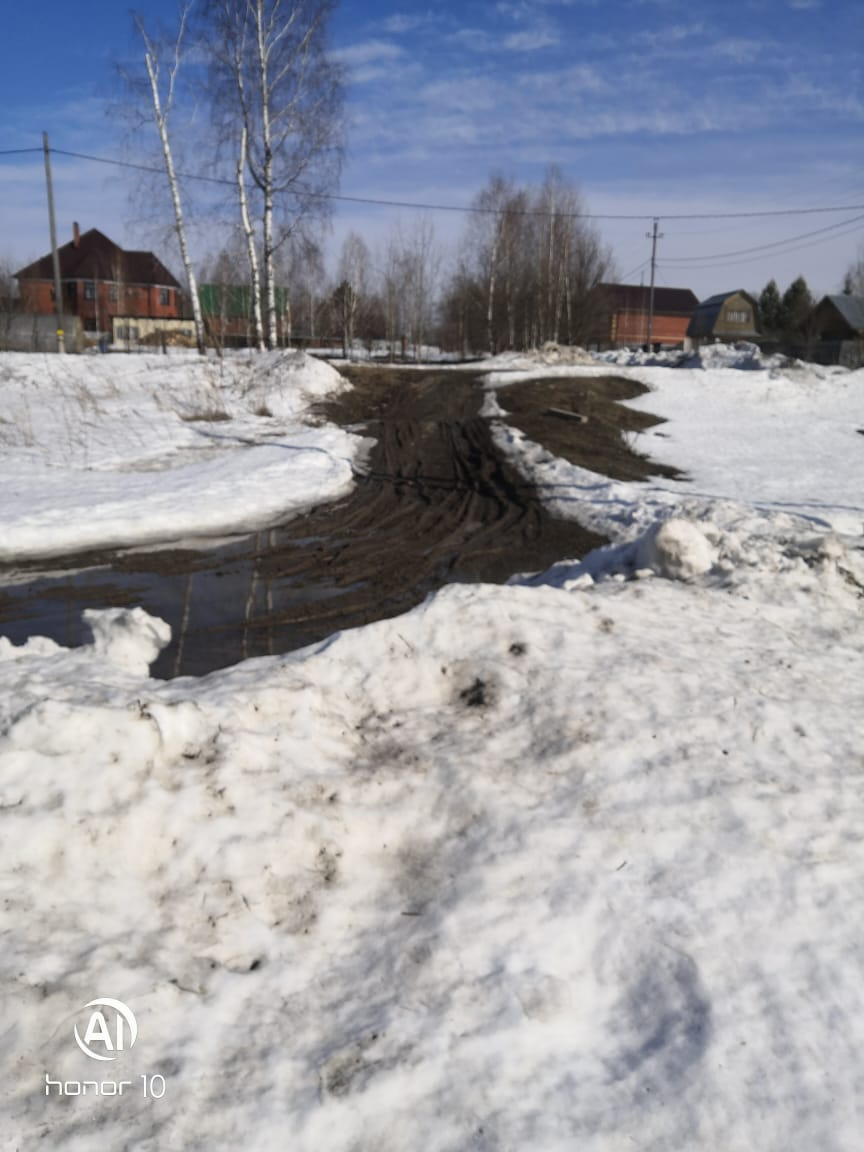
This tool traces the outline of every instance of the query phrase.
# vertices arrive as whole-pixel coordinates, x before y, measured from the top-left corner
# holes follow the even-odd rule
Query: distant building
[[[216,347],[249,347],[255,344],[254,304],[251,286],[239,284],[206,283],[200,285],[198,294],[204,323],[208,338]],[[277,339],[281,342],[290,329],[290,301],[288,289],[277,285],[274,289],[277,325]]]
[[[592,342],[602,347],[641,346],[649,341],[649,318],[652,304],[650,287],[620,284],[600,284],[596,290],[601,305],[598,312],[603,318]],[[683,343],[692,314],[698,303],[697,297],[688,289],[655,286],[653,298],[653,319],[650,325],[652,345],[675,346]]]
[[[757,301],[746,292],[738,290],[713,296],[698,304],[685,334],[697,344],[712,341],[752,341],[759,338]]]
[[[852,368],[864,366],[864,297],[840,294],[825,296],[814,309],[807,322],[807,332],[809,339],[809,353],[812,359],[825,364],[840,364]]]
[[[82,234],[75,223],[72,240],[58,249],[63,314],[80,318],[85,333],[112,334],[117,321],[128,331],[146,319],[149,328],[158,327],[158,321],[179,321],[183,315],[182,290],[176,279],[150,251],[125,251],[98,230],[92,229]],[[29,314],[52,315],[56,312],[53,259],[51,253],[16,273],[22,311]]]

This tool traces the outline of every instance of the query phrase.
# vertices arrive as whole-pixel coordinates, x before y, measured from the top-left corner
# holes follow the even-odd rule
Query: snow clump
[[[143,608],[136,607],[132,609],[116,608],[99,610],[95,609],[86,610],[83,615],[92,632],[94,654],[102,660],[134,675],[147,676],[150,665],[170,642],[172,629],[164,620],[149,615]]]
[[[693,522],[678,518],[672,518],[652,527],[637,543],[635,560],[637,570],[648,569],[668,579],[687,581],[706,574],[712,568],[715,558],[714,550],[705,535]]]

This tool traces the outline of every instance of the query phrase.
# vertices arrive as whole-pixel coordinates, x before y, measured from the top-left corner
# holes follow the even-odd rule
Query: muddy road
[[[518,572],[541,570],[558,559],[579,557],[604,541],[572,521],[550,516],[532,487],[495,451],[488,421],[479,415],[484,393],[472,372],[356,367],[345,369],[355,388],[321,406],[319,414],[375,439],[375,445],[358,469],[356,488],[345,499],[310,510],[285,524],[207,551],[112,552],[65,559],[54,574],[41,562],[31,581],[22,570],[0,572],[0,632],[19,644],[29,635],[48,635],[64,645],[78,645],[90,637],[80,618],[83,608],[139,605],[171,623],[173,640],[152,669],[157,677],[205,673],[249,657],[285,652],[322,639],[336,631],[401,613],[423,600],[429,592],[453,580],[500,582]],[[627,450],[620,432],[656,423],[652,417],[624,409],[614,402],[641,391],[631,380],[583,379],[543,381],[508,387],[501,395],[514,423],[553,452],[608,475],[636,479],[663,470]],[[559,415],[562,410],[587,414],[585,424]]]

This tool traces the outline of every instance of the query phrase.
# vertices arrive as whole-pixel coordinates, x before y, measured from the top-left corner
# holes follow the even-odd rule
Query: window
[[[95,282],[89,281],[84,283],[84,300],[95,300],[96,294],[96,287]]]
[[[167,306],[171,304],[171,288],[160,288],[160,304],[163,306]]]
[[[739,310],[731,309],[726,311],[725,318],[728,323],[747,324],[750,320],[750,313],[746,310]]]
[[[109,287],[109,299],[113,302],[117,302],[119,294],[118,285],[115,283],[111,283]]]

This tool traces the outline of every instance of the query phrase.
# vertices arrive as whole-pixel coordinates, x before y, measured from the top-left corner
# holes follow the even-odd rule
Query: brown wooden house
[[[596,290],[601,301],[602,329],[596,332],[595,342],[602,347],[642,346],[648,342],[650,328],[652,345],[670,347],[683,343],[692,314],[698,303],[697,296],[688,289],[655,286],[653,298],[653,317],[649,326],[649,319],[652,315],[651,287],[642,285],[600,284]]]
[[[124,251],[100,231],[93,229],[81,234],[76,223],[72,241],[58,248],[63,314],[80,317],[85,333],[111,333],[115,319],[178,320],[183,314],[182,290],[176,279],[150,251]],[[53,260],[50,253],[15,274],[18,283],[22,311],[33,314],[52,314],[56,311]]]

